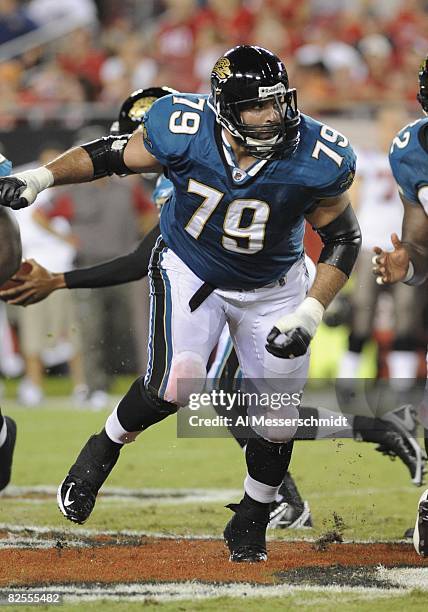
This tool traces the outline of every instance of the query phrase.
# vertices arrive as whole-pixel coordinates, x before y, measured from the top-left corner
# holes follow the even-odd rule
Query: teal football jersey
[[[391,145],[389,157],[391,169],[398,186],[400,193],[409,201],[415,203],[419,203],[418,192],[421,188],[428,185],[428,152],[425,148],[424,144],[425,142],[424,133],[428,127],[428,118],[422,118],[402,128],[393,140]]]
[[[199,278],[218,287],[249,289],[262,286],[283,276],[297,260],[303,256],[304,215],[313,209],[319,199],[337,196],[351,185],[355,170],[355,155],[345,136],[303,114],[301,119],[299,144],[293,155],[287,158],[274,160],[257,160],[246,170],[239,168],[233,152],[216,120],[216,116],[207,96],[192,94],[169,95],[156,101],[146,115],[144,122],[144,136],[146,149],[163,164],[167,176],[175,188],[161,212],[161,233],[166,243]]]

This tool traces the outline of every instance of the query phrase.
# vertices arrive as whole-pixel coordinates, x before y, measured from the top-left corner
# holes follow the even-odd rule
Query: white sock
[[[124,444],[129,443],[134,441],[141,431],[133,432],[129,432],[123,428],[119,421],[117,414],[118,405],[114,410],[107,419],[105,426],[105,430],[108,437],[114,442],[120,444]]]
[[[360,366],[361,358],[361,354],[351,351],[346,351],[343,356],[340,364],[338,373],[337,378],[356,378],[358,375],[358,371]]]
[[[7,425],[6,420],[7,419],[3,418],[3,423],[2,427],[0,431],[0,447],[2,447],[6,440],[7,436]]]
[[[392,351],[388,354],[387,361],[391,386],[398,391],[404,391],[410,389],[417,375],[418,363],[418,356],[416,352],[412,351]]]
[[[276,486],[271,486],[257,481],[248,474],[247,475],[244,482],[244,488],[246,493],[253,499],[261,503],[270,503],[276,500],[276,496],[279,489],[280,485]]]
[[[118,405],[114,410],[109,416],[105,424],[105,430],[107,435],[112,441],[116,443],[123,444],[125,439],[129,433],[121,425],[117,416],[117,411]]]

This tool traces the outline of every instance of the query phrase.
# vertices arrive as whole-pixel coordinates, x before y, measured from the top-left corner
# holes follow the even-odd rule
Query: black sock
[[[2,428],[4,423],[4,418],[1,412],[1,408],[0,411],[0,432]]]
[[[426,427],[424,430],[424,437],[425,449],[428,456],[428,430]]]
[[[293,440],[286,443],[279,444],[270,442],[260,437],[248,439],[246,450],[246,458],[248,473],[254,480],[272,486],[278,486],[282,483],[291,459],[293,444]]]

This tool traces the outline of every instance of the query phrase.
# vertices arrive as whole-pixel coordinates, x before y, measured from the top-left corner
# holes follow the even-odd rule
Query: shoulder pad
[[[304,116],[304,124],[301,136],[302,148],[299,163],[302,163],[310,181],[308,185],[317,191],[317,199],[336,196],[350,188],[354,178],[356,165],[356,155],[346,136],[334,128],[319,122],[308,116]]]
[[[198,131],[206,105],[207,96],[192,94],[167,95],[156,101],[149,110],[144,119],[143,137],[147,150],[166,166],[185,155],[192,138]]]
[[[422,118],[402,128],[392,141],[389,156],[389,160],[392,172],[398,186],[400,193],[408,200],[412,202],[419,203],[418,192],[421,187],[428,184],[428,179],[426,169],[428,158],[428,153],[423,146],[420,136],[422,131],[425,133],[425,129],[428,125],[428,118]]]

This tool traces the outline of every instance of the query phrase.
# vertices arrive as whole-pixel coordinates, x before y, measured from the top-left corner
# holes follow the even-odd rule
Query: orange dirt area
[[[296,569],[313,568],[373,568],[380,564],[386,567],[409,566],[428,566],[428,560],[417,556],[410,544],[393,543],[353,544],[333,544],[323,551],[316,550],[313,544],[306,542],[270,542],[268,546],[269,562],[256,564],[237,564],[228,562],[228,552],[221,541],[203,540],[163,539],[140,537],[131,546],[129,537],[123,544],[118,539],[114,545],[110,539],[93,539],[90,546],[86,541],[82,547],[69,547],[64,539],[53,548],[4,548],[0,550],[0,587],[41,584],[98,583],[164,582],[193,580],[207,582],[250,582],[262,584],[275,584],[287,582],[287,573],[291,576]]]

